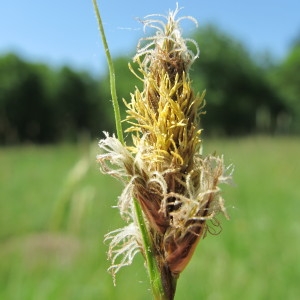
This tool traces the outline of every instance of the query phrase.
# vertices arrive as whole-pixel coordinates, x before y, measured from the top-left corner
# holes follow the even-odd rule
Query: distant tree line
[[[192,67],[192,77],[195,90],[200,92],[206,88],[206,107],[207,115],[201,115],[201,121],[206,135],[225,135],[230,136],[260,133],[273,134],[291,134],[300,132],[300,42],[295,42],[286,58],[278,63],[264,63],[255,59],[250,55],[242,44],[212,26],[208,26],[195,31],[194,38],[198,43],[201,50],[200,57]],[[114,121],[110,98],[108,75],[97,78],[88,73],[72,69],[66,66],[56,69],[45,64],[34,63],[25,61],[18,56],[10,53],[0,57],[0,144],[9,144],[29,142],[40,143],[48,143],[66,140],[75,141],[81,133],[88,133],[93,138],[102,136],[102,131],[114,132]],[[123,116],[125,111],[121,98],[130,99],[130,94],[137,86],[141,87],[142,83],[129,71],[127,64],[131,59],[125,56],[115,59],[117,89]]]
[[[6,144],[24,142],[49,143],[65,140],[73,140],[77,138],[80,133],[87,132],[92,136],[100,135],[101,130],[112,130],[112,124],[111,116],[106,112],[110,104],[103,100],[107,97],[102,92],[98,81],[86,72],[79,72],[65,66],[56,70],[44,64],[39,64],[26,62],[14,54],[8,54],[0,58],[0,144]]]

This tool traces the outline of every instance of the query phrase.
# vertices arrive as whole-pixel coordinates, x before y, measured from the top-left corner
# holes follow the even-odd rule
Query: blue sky
[[[197,19],[200,26],[209,23],[215,24],[223,30],[244,43],[252,53],[271,52],[274,57],[280,59],[287,53],[291,42],[300,32],[300,0],[244,0],[240,1],[210,0],[154,0],[150,1],[134,0],[98,0],[109,44],[113,56],[130,53],[134,50],[138,40],[143,34],[142,26],[136,19],[152,13],[159,13],[164,14],[176,7],[176,1],[183,9],[180,15],[191,15]],[[84,68],[96,73],[102,73],[106,68],[106,64],[91,0],[0,0],[0,54],[10,51],[16,51],[31,60],[40,61],[55,65],[69,64],[77,68]],[[193,23],[185,22],[185,36],[191,34],[194,27]]]

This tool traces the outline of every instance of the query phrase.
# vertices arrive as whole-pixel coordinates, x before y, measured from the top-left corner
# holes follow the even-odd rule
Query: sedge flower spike
[[[164,296],[156,299],[173,299],[175,292],[177,278],[189,262],[199,241],[205,235],[210,220],[213,227],[219,225],[215,218],[218,212],[222,212],[227,216],[218,184],[230,182],[231,176],[230,168],[224,166],[223,157],[213,155],[203,156],[200,150],[202,145],[199,120],[204,104],[205,92],[196,95],[191,86],[189,69],[199,54],[198,46],[195,41],[183,38],[179,25],[181,20],[185,18],[197,22],[190,17],[177,18],[178,7],[174,12],[170,12],[167,16],[153,15],[146,17],[143,24],[156,30],[155,35],[140,40],[134,62],[138,64],[140,75],[136,75],[143,81],[143,90],[136,89],[129,102],[124,101],[127,108],[126,120],[131,126],[125,131],[132,136],[132,146],[126,146],[114,136],[106,135],[99,143],[102,153],[97,158],[102,172],[107,173],[121,180],[125,186],[117,204],[122,217],[129,223],[125,228],[116,230],[106,235],[106,240],[110,240],[109,255],[112,261],[111,271],[113,275],[123,266],[130,264],[135,254],[141,251],[145,258],[150,250],[160,273]],[[141,228],[136,211],[136,203],[141,209],[150,245],[145,245],[144,233]],[[157,16],[157,20],[150,19]]]

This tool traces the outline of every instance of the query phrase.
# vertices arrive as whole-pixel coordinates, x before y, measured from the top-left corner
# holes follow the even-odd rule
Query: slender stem
[[[134,200],[134,205],[137,217],[138,222],[143,239],[144,249],[144,253],[147,265],[148,273],[153,294],[156,300],[165,300],[167,299],[164,292],[160,270],[157,264],[154,253],[153,244],[149,235],[142,211],[138,202],[135,198]]]
[[[115,77],[115,72],[113,63],[112,59],[107,42],[103,25],[98,6],[96,0],[93,0],[93,4],[96,15],[97,20],[99,29],[101,35],[102,41],[104,47],[105,53],[107,60],[109,69],[110,83],[110,88],[112,99],[114,111],[117,136],[121,143],[124,144],[123,132],[122,128],[120,112],[119,106],[117,98],[116,88]]]

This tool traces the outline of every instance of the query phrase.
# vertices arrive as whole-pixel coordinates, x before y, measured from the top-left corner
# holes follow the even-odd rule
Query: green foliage
[[[292,48],[290,52],[283,62],[274,68],[270,72],[270,77],[271,81],[278,92],[283,98],[285,103],[288,108],[288,114],[281,116],[287,131],[288,130],[291,132],[300,132],[300,44],[296,43]]]
[[[111,117],[107,112],[107,108],[110,104],[108,100],[103,98],[98,80],[97,80],[87,73],[75,71],[66,66],[58,70],[51,69],[45,65],[25,62],[20,58],[13,54],[9,54],[0,58],[0,144],[6,144],[24,142],[32,142],[41,143],[65,140],[76,140],[81,134],[86,132],[90,135],[95,136],[100,136],[102,130],[111,130],[112,126]]]
[[[287,57],[282,61],[273,66],[267,66],[255,60],[241,43],[213,26],[206,26],[195,31],[193,38],[198,42],[201,52],[200,57],[192,67],[191,77],[196,91],[206,90],[206,106],[207,116],[202,114],[202,126],[206,135],[239,135],[253,133],[300,133],[300,104],[299,99],[300,50],[299,43],[295,43]],[[44,143],[66,140],[75,140],[84,132],[94,137],[100,137],[102,131],[115,132],[109,85],[109,78],[107,73],[101,78],[95,78],[86,72],[81,72],[68,67],[62,67],[57,70],[47,65],[27,62],[12,53],[0,57],[0,144],[6,144],[22,142],[31,142]],[[128,63],[132,59],[128,56],[122,56],[114,59],[117,93],[121,110],[121,118],[125,118],[125,109],[122,98],[130,102],[130,93],[134,92],[135,86],[141,87],[141,81],[128,69]]]
[[[29,64],[12,54],[0,58],[0,142],[14,141],[18,139],[22,142],[27,140],[31,140],[35,142],[47,140],[46,132],[49,132],[50,121],[48,113],[50,109],[48,96],[43,87],[43,80],[39,75],[40,68],[36,65]]]
[[[96,93],[97,89],[96,83],[88,74],[76,72],[67,67],[63,67],[57,74],[55,91],[54,92],[53,103],[55,108],[54,112],[55,118],[54,123],[56,127],[55,129],[61,139],[66,139],[70,138],[74,140],[80,132],[88,131],[91,133],[95,133],[95,128],[93,128],[93,119],[103,117],[100,107],[101,99]],[[99,121],[98,128],[99,130],[101,126]]]
[[[117,197],[121,191],[121,185],[107,176],[100,176],[95,166],[96,145],[94,144],[90,154],[81,147],[70,145],[34,147],[13,147],[0,149],[0,180],[2,184],[0,191],[0,299],[56,299],[119,299],[126,300],[151,299],[148,281],[141,256],[132,266],[120,271],[117,276],[117,288],[113,286],[112,279],[106,270],[110,263],[106,260],[107,245],[102,242],[104,233],[124,225],[116,209],[111,208],[117,204]],[[237,166],[234,179],[237,187],[223,189],[227,201],[226,206],[231,220],[222,220],[223,230],[217,238],[209,234],[199,245],[191,262],[178,281],[176,299],[298,299],[300,291],[299,282],[300,273],[299,260],[300,249],[298,212],[300,193],[297,185],[300,162],[297,158],[300,145],[299,138],[251,138],[227,140],[223,139],[205,141],[204,153],[210,153],[218,149]],[[80,194],[88,187],[93,187],[95,195],[88,203],[78,229],[74,231],[72,226],[66,226],[57,231],[49,231],[49,224],[59,200],[64,196],[75,167],[82,158],[90,155],[91,165],[87,172],[78,180],[68,201],[70,201],[69,211],[66,215],[65,224],[71,224],[73,205],[82,205],[81,199],[77,202],[72,197]]]
[[[193,76],[194,84],[197,90],[207,89],[206,99],[207,101],[206,109],[208,116],[203,116],[202,120],[205,131],[210,134],[216,134],[237,135],[258,132],[260,129],[257,123],[257,114],[262,109],[267,110],[270,114],[270,118],[268,126],[268,133],[274,132],[276,128],[276,118],[286,108],[274,89],[271,88],[262,69],[255,62],[243,46],[238,42],[218,30],[214,27],[208,26],[197,31],[194,37],[199,44],[201,53],[193,68],[194,72]]]

